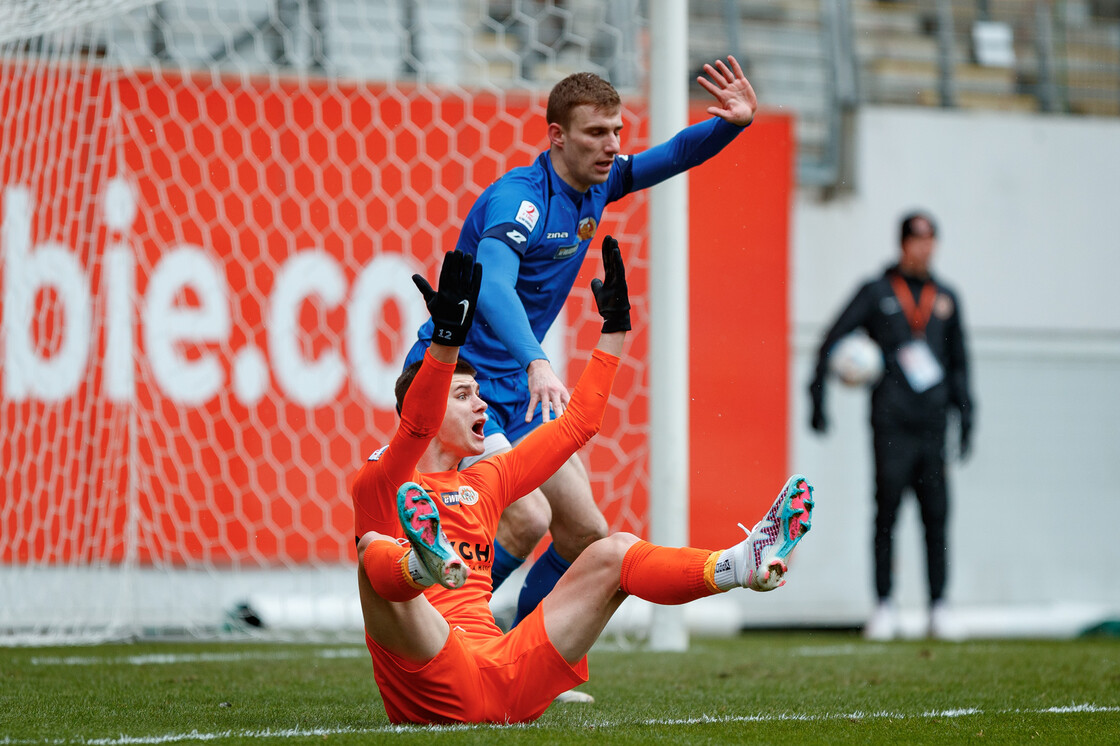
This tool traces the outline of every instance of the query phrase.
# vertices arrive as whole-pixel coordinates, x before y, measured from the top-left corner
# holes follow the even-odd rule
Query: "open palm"
[[[730,65],[719,59],[713,64],[704,64],[704,72],[708,77],[701,76],[697,78],[698,83],[716,99],[719,104],[708,107],[707,112],[737,126],[746,126],[752,121],[757,107],[757,98],[752,86],[745,76],[736,58],[729,55],[727,59]]]

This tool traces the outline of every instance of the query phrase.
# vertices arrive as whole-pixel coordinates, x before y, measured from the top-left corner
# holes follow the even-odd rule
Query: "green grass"
[[[429,743],[608,744],[697,743],[1120,743],[1120,640],[1103,638],[1068,641],[1008,641],[867,643],[850,633],[752,633],[729,639],[695,639],[688,654],[597,650],[591,656],[591,681],[582,688],[596,696],[596,704],[552,707],[535,725],[519,727],[395,727],[388,724],[373,682],[368,657],[361,642],[308,645],[272,643],[144,643],[87,647],[0,649],[0,745],[81,743],[107,746],[176,743],[310,744]]]

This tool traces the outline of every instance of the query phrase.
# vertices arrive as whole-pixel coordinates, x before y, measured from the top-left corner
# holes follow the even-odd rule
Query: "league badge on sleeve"
[[[540,212],[536,205],[526,200],[522,200],[515,218],[517,222],[523,225],[531,232],[535,228],[540,216]]]

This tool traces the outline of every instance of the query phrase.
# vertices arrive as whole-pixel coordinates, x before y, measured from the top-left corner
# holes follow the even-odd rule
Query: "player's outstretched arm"
[[[602,250],[604,269],[604,279],[594,278],[591,282],[591,287],[599,313],[604,320],[597,348],[617,357],[621,356],[626,333],[631,330],[630,305],[623,261],[617,240],[608,235],[604,238]]]
[[[570,403],[563,416],[533,430],[510,451],[493,457],[505,466],[512,494],[520,495],[538,487],[600,430],[627,332],[631,328],[630,309],[624,266],[617,241],[608,235],[603,242],[604,277],[591,280],[591,287],[598,310],[603,319],[602,332],[596,347],[597,354],[592,355],[572,392]]]
[[[704,71],[708,77],[701,76],[697,78],[698,83],[717,100],[717,104],[707,108],[708,113],[721,118],[730,123],[743,127],[750,125],[757,109],[757,98],[753,89],[734,56],[729,55],[727,59],[730,66],[721,60],[716,60],[714,64],[704,64]]]
[[[442,362],[454,363],[458,358],[458,347],[463,344],[474,318],[482,279],[482,267],[473,256],[454,249],[445,254],[438,282],[438,291],[433,289],[424,277],[418,274],[413,275],[413,281],[422,294],[434,324],[430,351],[433,357]]]
[[[591,282],[591,288],[600,314],[604,320],[600,339],[596,348],[620,358],[626,333],[631,329],[630,306],[623,262],[617,241],[609,235],[604,238],[602,251],[604,266],[604,279],[595,278]],[[529,383],[532,396],[526,418],[528,422],[539,400],[546,411],[544,400],[538,396],[534,387],[541,380],[534,377],[541,372],[529,367]],[[544,360],[547,374],[559,381]],[[553,414],[558,417],[563,410],[557,411],[554,404]],[[545,413],[542,418],[546,423],[549,418]],[[565,406],[571,401],[569,396],[564,402]]]

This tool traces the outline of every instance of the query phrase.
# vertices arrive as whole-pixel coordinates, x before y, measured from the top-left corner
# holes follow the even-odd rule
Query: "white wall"
[[[849,195],[828,202],[804,193],[796,201],[792,258],[793,384],[791,395],[791,469],[807,474],[816,486],[818,500],[813,531],[799,550],[797,573],[780,592],[743,600],[746,623],[861,621],[872,607],[872,472],[867,395],[832,384],[829,389],[830,432],[822,438],[809,430],[806,387],[821,335],[863,278],[881,271],[896,256],[898,217],[913,207],[928,208],[939,221],[940,239],[934,270],[959,290],[971,344],[977,420],[973,458],[951,469],[950,565],[948,599],[964,617],[984,610],[994,633],[1027,615],[1085,619],[1120,618],[1120,542],[1113,536],[1120,517],[1120,248],[1120,121],[867,107],[858,118],[856,183]],[[896,598],[916,618],[924,610],[926,591],[923,545],[914,501],[907,498],[896,534]]]

